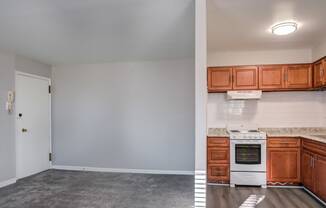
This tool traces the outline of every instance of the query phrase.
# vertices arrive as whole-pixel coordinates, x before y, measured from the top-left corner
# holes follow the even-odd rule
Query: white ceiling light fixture
[[[276,35],[287,35],[292,33],[296,31],[298,27],[298,24],[295,22],[285,22],[277,24],[273,26],[272,27],[272,33]]]

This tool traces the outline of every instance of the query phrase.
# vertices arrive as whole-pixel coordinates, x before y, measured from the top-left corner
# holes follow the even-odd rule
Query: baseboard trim
[[[16,183],[17,179],[15,178],[14,178],[1,182],[0,183],[0,188],[2,188],[13,184]]]
[[[326,202],[325,202],[313,193],[309,190],[307,188],[303,187],[303,189],[307,192],[313,197],[319,201],[319,202],[325,206],[326,206]]]
[[[297,186],[299,185],[293,186],[288,186],[284,185],[286,186],[271,185],[267,185],[268,188],[284,188],[291,189],[289,188],[298,189],[302,189],[305,187],[301,186]]]
[[[215,183],[207,183],[207,185],[214,186],[228,186],[229,188],[230,184],[227,184]]]
[[[99,172],[103,172],[122,173],[128,173],[147,174],[153,174],[172,175],[194,175],[194,171],[186,171],[166,170],[157,170],[137,169],[126,169],[106,168],[92,167],[72,166],[66,166],[58,165],[54,165],[53,164],[52,169],[61,170],[84,171]]]

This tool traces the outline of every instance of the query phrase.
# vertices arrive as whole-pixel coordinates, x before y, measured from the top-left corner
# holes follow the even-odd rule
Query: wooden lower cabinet
[[[268,184],[275,185],[296,185],[300,183],[301,179],[300,166],[301,166],[300,159],[301,161],[300,144],[301,138],[269,138],[267,145],[268,146],[267,151],[267,176]]]
[[[229,138],[223,137],[208,137],[207,146],[207,172],[208,182],[213,183],[229,183],[230,173],[230,159]]]
[[[300,149],[298,148],[269,148],[268,151],[268,181],[270,184],[275,183],[284,183],[284,185],[299,184],[300,182]]]
[[[315,171],[315,191],[317,196],[318,196],[325,201],[326,201],[326,157],[318,155],[315,159],[314,165]]]
[[[303,185],[321,199],[326,201],[326,144],[306,139],[286,137],[280,138],[268,138],[267,143],[267,181],[269,185],[298,185],[302,183]],[[230,179],[230,149],[229,138],[223,137],[207,137],[207,172],[208,182],[213,183],[229,183]]]
[[[304,138],[302,145],[303,145],[302,160],[302,181],[303,185],[323,200],[326,201],[326,144],[305,139]]]
[[[302,154],[302,159],[301,163],[302,171],[302,182],[306,188],[307,188],[312,191],[313,191],[314,186],[313,175],[312,166],[313,156],[314,156],[313,154],[309,152],[304,150]]]

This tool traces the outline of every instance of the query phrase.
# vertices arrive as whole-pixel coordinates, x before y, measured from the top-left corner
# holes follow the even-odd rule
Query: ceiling
[[[8,50],[51,64],[84,63],[90,63],[114,61],[133,61],[193,57],[195,48],[195,15],[194,0],[67,0],[0,0],[0,49]]]
[[[311,48],[316,45],[320,41],[326,37],[326,0],[207,0],[208,8],[208,51],[260,50]],[[286,20],[296,20],[299,24],[299,29],[294,33],[287,36],[278,36],[271,34],[270,27],[275,24]]]

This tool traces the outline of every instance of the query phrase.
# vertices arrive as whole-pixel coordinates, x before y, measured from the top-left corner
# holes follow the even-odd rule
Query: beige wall
[[[323,41],[322,41],[318,44],[312,49],[312,53],[313,61],[319,60],[318,59],[323,57],[326,56],[326,39]]]
[[[262,64],[275,64],[298,63],[308,63],[312,61],[312,53],[311,49],[299,49],[297,50],[280,50],[258,51],[233,51],[223,52],[219,51],[215,52],[209,52],[207,60],[209,66],[216,66],[239,65]]]

